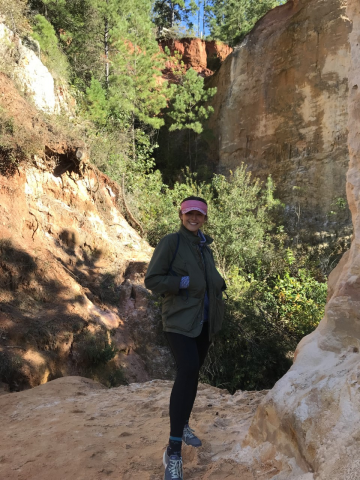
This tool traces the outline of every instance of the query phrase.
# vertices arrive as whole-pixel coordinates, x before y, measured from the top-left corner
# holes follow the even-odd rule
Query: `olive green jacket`
[[[204,310],[204,303],[206,288],[207,287],[209,302],[209,312],[208,317],[210,338],[221,329],[224,313],[224,306],[222,296],[222,292],[226,287],[224,280],[216,269],[212,253],[208,245],[214,241],[205,234],[206,243],[203,249],[203,259],[198,246],[200,238],[182,226],[179,231],[180,236],[178,249],[170,273],[169,268],[175,252],[178,238],[176,234],[170,234],[161,239],[154,252],[145,277],[145,286],[154,293],[163,295],[162,312],[163,326],[165,331],[179,333],[191,337],[196,337],[201,333]],[[181,276],[189,276],[189,289],[179,289]]]

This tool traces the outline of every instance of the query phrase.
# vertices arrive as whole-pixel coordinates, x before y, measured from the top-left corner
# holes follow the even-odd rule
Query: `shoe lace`
[[[196,436],[193,434],[194,430],[188,425],[187,424],[184,428],[184,435],[190,438],[194,438]]]
[[[182,467],[182,460],[180,459],[176,460],[174,459],[170,459],[168,469],[171,474],[172,478],[173,479],[183,480]]]

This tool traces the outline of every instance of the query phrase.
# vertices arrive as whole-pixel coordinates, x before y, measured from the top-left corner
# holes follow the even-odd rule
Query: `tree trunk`
[[[106,17],[104,24],[104,44],[105,64],[105,76],[106,88],[110,87],[109,86],[109,23],[107,18]]]
[[[170,27],[171,29],[174,25],[175,21],[175,6],[174,2],[171,1],[170,3],[171,13],[171,23]]]
[[[136,151],[135,134],[135,115],[133,111],[132,114],[132,141],[133,159],[134,163],[136,160]]]
[[[203,33],[205,38],[205,27],[206,17],[205,19],[206,11],[206,0],[204,0],[203,3]]]
[[[192,165],[191,148],[191,129],[188,129],[188,137],[189,153],[189,163],[190,171],[192,171]]]
[[[199,5],[198,16],[198,35],[197,35],[200,39],[200,25],[201,21],[200,23],[201,9],[201,4]]]

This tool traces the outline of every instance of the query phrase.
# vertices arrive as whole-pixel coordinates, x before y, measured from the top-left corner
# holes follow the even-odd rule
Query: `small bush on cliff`
[[[14,353],[10,353],[6,351],[0,351],[0,381],[8,384],[11,391],[17,390],[24,379],[24,376],[22,371],[23,361],[22,357],[19,355]]]
[[[73,358],[79,366],[83,367],[83,375],[96,380],[110,388],[126,384],[127,382],[124,372],[116,363],[115,357],[118,352],[117,348],[110,340],[107,332],[101,330],[95,333],[91,333],[88,331],[77,334],[74,339],[74,347]]]
[[[5,109],[0,106],[0,174],[5,175],[13,175],[20,163],[25,161],[29,161],[34,154],[39,152],[41,145],[40,138],[32,132],[28,131],[11,116],[7,113]]]
[[[100,332],[96,334],[91,334],[90,332],[86,332],[82,337],[78,344],[77,348],[80,359],[79,362],[90,368],[106,364],[115,357],[117,350],[115,346],[110,342],[106,333]]]
[[[54,28],[48,20],[42,15],[39,14],[34,16],[33,23],[33,38],[40,43],[42,60],[56,78],[61,78],[67,80],[69,76],[69,65],[66,57],[60,48]]]

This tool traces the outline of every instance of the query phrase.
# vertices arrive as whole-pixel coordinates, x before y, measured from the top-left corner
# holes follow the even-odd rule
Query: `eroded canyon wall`
[[[246,443],[263,450],[272,446],[289,457],[293,457],[304,472],[314,472],[314,478],[321,480],[349,480],[359,478],[360,424],[360,289],[360,131],[359,122],[360,100],[360,7],[358,0],[348,0],[347,13],[353,28],[349,37],[351,49],[351,62],[349,66],[348,125],[349,133],[348,140],[350,160],[347,176],[347,196],[352,215],[354,235],[350,250],[330,276],[331,296],[326,307],[325,316],[316,331],[302,340],[297,349],[293,367],[274,387],[258,410]]]
[[[348,71],[350,59],[348,38],[350,23],[346,15],[346,3],[342,0],[290,0],[286,4],[271,11],[257,23],[254,29],[226,60],[220,69],[210,81],[210,86],[217,86],[218,92],[213,101],[215,112],[210,123],[216,138],[209,160],[218,160],[218,170],[226,175],[243,161],[254,174],[264,180],[270,173],[275,181],[278,195],[286,206],[289,218],[296,229],[309,229],[315,232],[348,232],[351,221],[348,208],[340,209],[345,195],[345,174],[349,159],[346,141],[347,135],[347,119]]]
[[[56,123],[47,124],[36,108],[21,95],[10,78],[0,73],[0,109],[2,113],[1,126],[11,125],[10,131],[18,132],[14,144],[0,145],[0,394],[2,388],[14,390],[35,386],[65,375],[88,374],[107,384],[102,372],[87,367],[87,359],[96,357],[98,349],[104,352],[104,340],[94,347],[94,337],[107,339],[117,350],[108,379],[111,383],[119,384],[122,371],[128,381],[144,381],[154,377],[162,377],[171,364],[167,350],[161,346],[157,336],[160,323],[148,300],[148,293],[142,282],[152,249],[127,222],[124,216],[124,195],[119,186],[90,163],[91,155],[80,141],[68,138],[59,132]],[[33,142],[38,151],[37,155],[26,161],[20,156],[21,150],[16,142],[21,142],[25,149]]]

